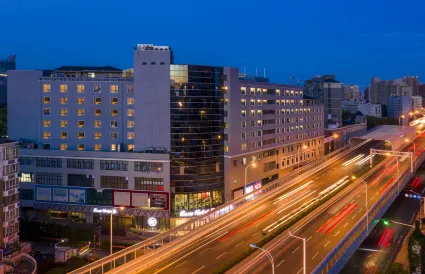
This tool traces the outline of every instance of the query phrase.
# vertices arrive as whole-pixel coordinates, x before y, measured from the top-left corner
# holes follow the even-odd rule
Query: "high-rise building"
[[[405,83],[404,79],[396,79],[392,81],[391,92],[391,96],[413,96],[413,88]]]
[[[422,103],[423,101],[423,106],[425,106],[425,83],[423,83],[419,85],[418,92],[418,96],[421,96],[423,98]]]
[[[371,94],[371,90],[370,87],[366,87],[364,91],[364,100],[365,100],[370,103],[371,101],[371,97],[370,99]]]
[[[300,87],[282,84],[270,83],[267,78],[257,77],[247,77],[239,74],[238,68],[224,68],[224,74],[226,75],[224,100],[225,122],[224,137],[225,181],[226,197],[238,197],[244,193],[244,185],[247,185],[245,193],[249,192],[278,178],[280,174],[286,173],[324,155],[323,144],[323,105],[320,100],[303,95],[303,91]],[[253,161],[257,166],[250,166]]]
[[[398,119],[404,115],[405,119],[403,119],[403,123],[406,124],[408,123],[408,118],[410,118],[413,114],[417,114],[422,112],[422,97],[418,96],[399,96],[395,97],[391,96],[389,97],[388,112],[388,117]]]
[[[335,125],[342,125],[342,112],[341,103],[343,94],[342,93],[342,83],[335,80],[335,75],[324,75],[322,76],[316,76],[311,79],[313,80],[306,80],[304,84],[304,93],[309,96],[320,99],[324,105],[324,120],[325,128],[327,128],[330,124]]]
[[[7,71],[16,69],[16,57],[15,55],[11,55],[6,59],[0,59],[0,105],[6,104],[7,102]]]
[[[1,197],[3,209],[0,214],[1,215],[2,225],[0,229],[0,247],[3,249],[8,249],[11,244],[19,243],[19,193],[18,189],[19,185],[18,178],[18,171],[19,167],[18,156],[18,143],[7,139],[0,139],[0,151],[1,167],[0,171],[2,180],[1,181],[2,186]]]
[[[381,107],[383,107],[379,104],[373,104],[367,103],[365,104],[358,104],[357,106],[357,110],[360,111],[363,115],[376,117],[377,118],[381,118],[382,116],[382,111]]]
[[[360,98],[360,89],[358,85],[344,85],[343,88],[343,100],[359,100]]]
[[[402,80],[403,80],[406,85],[412,88],[412,96],[418,96],[419,94],[419,80],[418,76],[404,76]]]
[[[167,228],[183,222],[182,218],[216,207],[244,191],[243,169],[255,159],[257,168],[248,172],[248,187],[258,187],[258,183],[267,184],[289,170],[323,155],[323,106],[319,100],[303,96],[302,90],[295,86],[270,83],[266,78],[241,76],[236,68],[173,64],[173,51],[167,46],[137,45],[134,51],[134,67],[125,71],[112,67],[78,67],[64,66],[53,70],[11,71],[9,77],[8,96],[9,137],[20,141],[21,147],[19,180],[21,191],[22,217],[51,221],[99,223],[102,209],[123,206],[124,210],[117,210],[117,222],[148,228],[150,224],[157,223],[156,228]],[[147,222],[151,218],[156,218],[158,222]]]

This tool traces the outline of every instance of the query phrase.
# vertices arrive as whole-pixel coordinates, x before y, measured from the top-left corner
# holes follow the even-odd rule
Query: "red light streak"
[[[393,233],[394,229],[391,229],[387,238],[383,246],[384,249],[386,246],[387,246],[390,239]]]
[[[325,231],[325,235],[326,234],[329,232],[338,224],[343,220],[352,212],[356,209],[358,205],[357,204],[353,207],[347,212],[339,219],[329,228]]]
[[[339,216],[350,207],[351,207],[351,203],[350,203],[345,207],[336,215],[322,226],[317,232],[320,232],[329,224]]]
[[[384,239],[384,238],[388,231],[388,229],[387,227],[384,231],[384,233],[382,235],[378,244],[378,247],[380,247],[382,243],[382,242]]]

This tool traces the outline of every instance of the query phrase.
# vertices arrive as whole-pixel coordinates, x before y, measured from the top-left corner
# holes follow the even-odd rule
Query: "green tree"
[[[407,267],[399,263],[394,262],[390,262],[387,267],[387,271],[384,273],[389,274],[408,274]]]

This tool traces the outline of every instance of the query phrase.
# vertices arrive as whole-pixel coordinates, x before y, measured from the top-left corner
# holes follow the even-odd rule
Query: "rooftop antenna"
[[[266,78],[266,68],[264,68],[264,78]]]

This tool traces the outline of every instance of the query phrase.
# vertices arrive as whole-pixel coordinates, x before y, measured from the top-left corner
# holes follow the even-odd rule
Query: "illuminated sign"
[[[94,208],[93,211],[94,213],[107,214],[116,214],[117,212],[117,210],[115,209],[105,208],[97,209],[99,208]]]
[[[247,194],[253,192],[253,191],[258,189],[262,187],[262,183],[261,181],[248,185],[245,189],[245,194]]]
[[[149,226],[153,227],[157,225],[157,223],[158,223],[156,218],[152,217],[150,217],[147,222]]]
[[[179,216],[182,217],[187,217],[200,216],[205,214],[209,212],[211,210],[209,209],[204,209],[200,210],[198,209],[194,211],[186,211],[184,210],[180,211]]]

